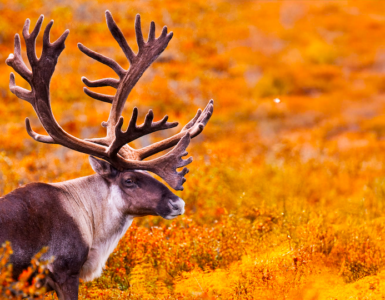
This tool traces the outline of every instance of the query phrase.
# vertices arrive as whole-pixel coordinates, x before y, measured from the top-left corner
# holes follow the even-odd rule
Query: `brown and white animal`
[[[173,35],[164,27],[159,38],[155,38],[155,23],[151,23],[147,42],[143,39],[139,14],[135,22],[136,37],[139,48],[137,55],[132,51],[122,33],[114,21],[110,12],[106,11],[107,26],[131,64],[127,71],[115,61],[78,44],[79,49],[88,56],[112,68],[120,79],[109,78],[93,81],[81,78],[88,87],[112,86],[118,90],[114,96],[99,94],[84,88],[85,93],[94,99],[111,103],[109,119],[101,125],[107,129],[106,137],[82,140],[71,135],[63,130],[53,116],[50,101],[50,81],[60,54],[64,50],[68,29],[56,42],[50,43],[50,31],[53,21],[48,24],[44,32],[42,55],[36,58],[35,43],[43,22],[43,15],[39,18],[33,31],[29,33],[30,20],[26,20],[23,31],[31,71],[22,60],[19,34],[15,36],[14,53],[10,54],[6,62],[31,85],[31,91],[16,86],[14,74],[10,74],[10,89],[15,95],[31,104],[48,135],[40,135],[33,131],[27,117],[26,128],[30,136],[38,142],[57,144],[90,155],[89,159],[95,175],[53,184],[33,183],[17,189],[0,199],[0,244],[9,239],[14,251],[12,259],[15,277],[28,266],[32,256],[44,246],[49,248],[48,256],[54,256],[56,260],[49,266],[50,273],[46,283],[47,287],[56,291],[60,299],[78,299],[79,278],[89,281],[99,276],[108,257],[136,216],[157,215],[170,220],[184,213],[184,201],[174,194],[163,184],[151,176],[147,171],[157,174],[176,190],[182,190],[188,169],[176,170],[192,162],[192,158],[184,160],[185,151],[191,139],[201,133],[213,113],[213,101],[209,102],[203,112],[199,110],[195,117],[176,135],[141,149],[133,149],[127,144],[138,138],[156,131],[175,127],[178,123],[168,123],[166,115],[161,121],[153,122],[153,111],[149,111],[142,125],[137,125],[138,109],[134,108],[126,131],[122,131],[123,120],[122,113],[125,102],[130,92],[143,73],[165,49]],[[174,146],[170,152],[151,160],[142,160],[148,157]]]

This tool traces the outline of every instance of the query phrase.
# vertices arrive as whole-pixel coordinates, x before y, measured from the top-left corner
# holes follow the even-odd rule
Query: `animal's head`
[[[171,191],[168,187],[150,175],[148,172],[142,171],[129,170],[119,171],[106,161],[100,160],[90,156],[89,159],[91,166],[95,172],[103,178],[108,183],[110,193],[109,197],[112,197],[114,201],[121,201],[120,206],[125,214],[137,216],[153,215],[157,215],[167,219],[172,219],[184,213],[185,202]]]
[[[48,135],[42,135],[33,131],[28,118],[26,120],[26,127],[30,136],[37,141],[45,143],[56,144],[102,159],[98,160],[91,158],[91,164],[95,171],[120,191],[124,197],[132,199],[127,205],[127,211],[133,214],[141,215],[152,214],[171,218],[184,212],[184,202],[176,196],[164,185],[149,175],[146,171],[160,175],[174,190],[183,190],[184,176],[188,171],[187,167],[179,171],[176,170],[192,162],[192,158],[182,159],[187,154],[186,149],[191,139],[201,133],[213,113],[213,101],[211,100],[203,111],[199,110],[195,117],[176,135],[141,149],[133,149],[127,144],[145,135],[177,126],[177,122],[167,122],[168,116],[154,123],[153,111],[149,111],[142,125],[137,125],[138,109],[134,108],[126,131],[122,131],[123,121],[122,114],[127,97],[143,73],[160,54],[165,50],[174,33],[167,33],[167,27],[164,27],[160,36],[155,38],[155,22],[151,23],[148,40],[145,41],[142,33],[139,14],[136,18],[135,29],[139,51],[135,54],[129,46],[121,31],[113,19],[110,12],[106,10],[106,19],[109,30],[121,48],[130,63],[129,69],[125,70],[114,60],[91,50],[79,43],[78,47],[85,54],[111,68],[117,75],[119,79],[109,78],[91,81],[83,77],[82,81],[89,87],[109,86],[117,89],[116,95],[106,95],[97,93],[85,88],[85,94],[97,100],[112,104],[108,121],[101,124],[107,130],[105,138],[79,139],[66,132],[59,126],[52,113],[49,91],[51,78],[69,32],[68,30],[54,42],[50,43],[50,31],[53,21],[48,24],[44,32],[42,53],[40,57],[36,56],[35,43],[43,22],[43,16],[40,17],[34,29],[29,33],[30,22],[27,18],[23,31],[31,71],[22,60],[19,34],[15,35],[15,51],[5,61],[31,85],[31,92],[15,85],[13,72],[10,78],[10,89],[16,96],[31,103]],[[172,147],[170,152],[151,160],[144,159]]]

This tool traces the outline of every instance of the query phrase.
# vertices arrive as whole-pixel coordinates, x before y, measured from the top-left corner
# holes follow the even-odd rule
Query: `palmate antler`
[[[118,90],[114,96],[99,94],[84,88],[86,94],[95,99],[112,104],[108,121],[101,124],[107,128],[107,137],[84,140],[79,139],[65,132],[56,121],[51,110],[49,85],[59,56],[65,47],[64,43],[69,33],[68,29],[52,44],[49,39],[51,29],[53,21],[48,24],[44,32],[42,53],[40,59],[36,57],[35,43],[43,22],[43,15],[39,18],[33,31],[29,33],[30,22],[28,18],[23,29],[23,34],[26,44],[27,54],[32,70],[31,72],[23,61],[21,55],[21,48],[19,34],[15,36],[14,54],[10,54],[6,62],[31,85],[31,92],[15,85],[14,73],[10,74],[10,89],[16,96],[31,103],[35,110],[40,121],[49,135],[40,135],[33,131],[28,118],[26,120],[26,127],[30,136],[37,141],[45,143],[58,144],[74,150],[104,159],[120,170],[128,169],[145,170],[155,173],[165,180],[170,186],[177,190],[183,190],[182,185],[185,181],[184,175],[188,173],[188,169],[184,168],[179,173],[176,169],[186,166],[193,161],[191,157],[185,160],[181,158],[187,155],[186,149],[191,139],[201,133],[213,113],[213,100],[209,102],[204,111],[198,110],[197,114],[178,134],[149,146],[141,149],[134,149],[126,144],[140,137],[156,131],[172,128],[178,125],[177,121],[169,124],[167,115],[161,121],[153,122],[153,111],[149,111],[142,125],[137,125],[138,108],[134,108],[130,122],[126,131],[122,131],[123,119],[121,115],[127,98],[130,92],[144,72],[159,55],[164,51],[172,37],[172,32],[168,34],[165,26],[159,38],[155,39],[155,22],[151,23],[148,41],[145,42],[142,34],[139,14],[135,22],[136,37],[139,48],[137,55],[132,51],[122,33],[114,21],[110,12],[106,11],[107,26],[130,62],[130,68],[126,71],[115,61],[78,44],[80,51],[113,69],[118,75],[119,79],[108,78],[95,81],[90,81],[83,77],[83,82],[89,87],[111,86]],[[153,160],[143,161],[142,159],[175,146],[170,152]]]

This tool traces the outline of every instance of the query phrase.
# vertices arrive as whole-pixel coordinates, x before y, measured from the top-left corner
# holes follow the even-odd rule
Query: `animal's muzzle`
[[[177,200],[171,200],[171,198],[168,202],[168,205],[170,209],[170,214],[165,217],[167,219],[172,219],[180,215],[184,214],[185,211],[184,206],[185,208],[185,203],[181,198],[177,198]]]

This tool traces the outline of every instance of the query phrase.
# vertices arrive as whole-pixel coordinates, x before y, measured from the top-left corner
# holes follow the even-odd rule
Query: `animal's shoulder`
[[[13,215],[18,214],[29,215],[32,211],[36,215],[40,215],[49,212],[56,212],[61,209],[62,205],[59,205],[62,192],[57,187],[44,183],[31,183],[16,189],[8,194],[0,198],[0,212],[3,217],[10,211]]]
[[[24,186],[18,188],[9,193],[1,198],[0,199],[7,199],[15,201],[26,198],[30,199],[43,200],[49,198],[56,197],[60,195],[60,189],[52,185],[45,183],[38,182],[34,183],[31,183]]]

